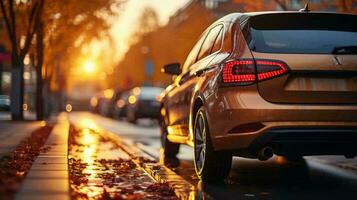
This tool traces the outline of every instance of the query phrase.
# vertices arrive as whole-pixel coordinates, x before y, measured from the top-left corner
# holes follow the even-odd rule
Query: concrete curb
[[[15,196],[15,200],[32,199],[36,200],[47,199],[64,199],[62,200],[70,199],[69,192],[68,165],[68,161],[67,157],[68,151],[68,142],[69,124],[65,114],[61,114],[58,118],[58,122],[55,126],[46,142],[44,147],[49,149],[47,152],[41,153],[34,162],[21,187],[19,192]]]
[[[127,140],[123,140],[115,134],[111,132],[107,131],[103,131],[125,151],[133,160],[137,165],[141,166],[144,171],[151,176],[154,181],[161,183],[166,183],[173,189],[175,193],[178,198],[183,200],[192,199],[214,199],[207,194],[199,190],[193,185],[184,179],[173,171],[165,166],[157,163],[156,159],[151,156],[145,152],[136,147],[133,141]],[[150,161],[148,162],[143,162],[142,159]]]

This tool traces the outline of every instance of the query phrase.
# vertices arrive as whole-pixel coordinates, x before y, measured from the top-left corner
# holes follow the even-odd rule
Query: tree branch
[[[9,38],[9,39],[11,42],[13,48],[13,45],[17,43],[16,40],[16,33],[13,32],[13,28],[11,28],[15,25],[11,23],[7,12],[5,7],[4,0],[0,0],[0,5],[1,9],[4,19],[6,26],[7,31]]]
[[[18,55],[18,44],[16,30],[16,20],[14,8],[13,3],[14,5],[14,0],[9,0],[9,10],[10,20],[10,24],[12,24],[11,28],[12,36],[13,52],[13,56],[15,52],[17,57]]]
[[[31,43],[32,40],[37,28],[38,28],[43,7],[43,0],[40,0],[35,3],[34,4],[32,7],[29,18],[29,26],[27,32],[24,46],[20,51],[20,58],[23,59],[26,55],[30,47]]]

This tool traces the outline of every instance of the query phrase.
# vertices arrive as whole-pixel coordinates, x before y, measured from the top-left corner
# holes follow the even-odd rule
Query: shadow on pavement
[[[209,195],[215,199],[300,199],[336,199],[340,198],[345,199],[353,197],[355,194],[357,184],[355,180],[346,181],[343,177],[328,169],[321,169],[311,165],[305,160],[292,162],[288,161],[281,157],[274,157],[276,158],[263,162],[250,159],[234,158],[231,172],[229,178],[223,183],[203,183],[198,180],[195,175],[192,161],[182,160],[180,167],[174,171],[178,173],[191,183],[196,186],[198,190]]]

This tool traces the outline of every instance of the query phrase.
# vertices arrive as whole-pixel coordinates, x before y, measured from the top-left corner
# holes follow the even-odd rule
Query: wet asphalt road
[[[207,194],[215,199],[300,199],[357,199],[357,171],[343,169],[332,165],[324,164],[311,157],[307,157],[303,162],[288,162],[280,157],[276,157],[265,162],[258,161],[250,159],[234,158],[233,164],[230,177],[226,183],[218,184],[202,184],[195,176],[192,159],[192,153],[190,148],[183,146],[180,151],[181,166],[174,170],[188,181],[194,185],[203,193]],[[70,121],[75,124],[84,119],[89,118],[102,128],[117,134],[121,137],[135,141],[139,147],[148,153],[157,158],[159,157],[159,129],[154,121],[145,120],[139,121],[139,125],[130,124],[124,121],[113,120],[88,113],[78,113],[70,113]]]

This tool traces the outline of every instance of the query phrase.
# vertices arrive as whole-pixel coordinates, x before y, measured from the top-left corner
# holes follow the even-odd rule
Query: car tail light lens
[[[260,81],[268,79],[274,77],[279,76],[287,72],[288,70],[288,69],[285,63],[281,61],[260,60],[256,60],[257,69],[258,73],[258,80]]]
[[[226,83],[245,82],[250,82],[255,81],[255,72],[254,61],[252,60],[240,60],[238,61],[232,61],[228,62],[224,65],[223,74],[223,82]]]
[[[225,64],[223,70],[223,83],[251,83],[257,81],[261,81],[278,76],[282,75],[288,71],[288,67],[285,63],[281,61],[271,60],[265,60],[259,59],[255,60],[251,59],[246,59],[244,60],[230,61]],[[255,73],[255,69],[257,69],[257,74]]]

